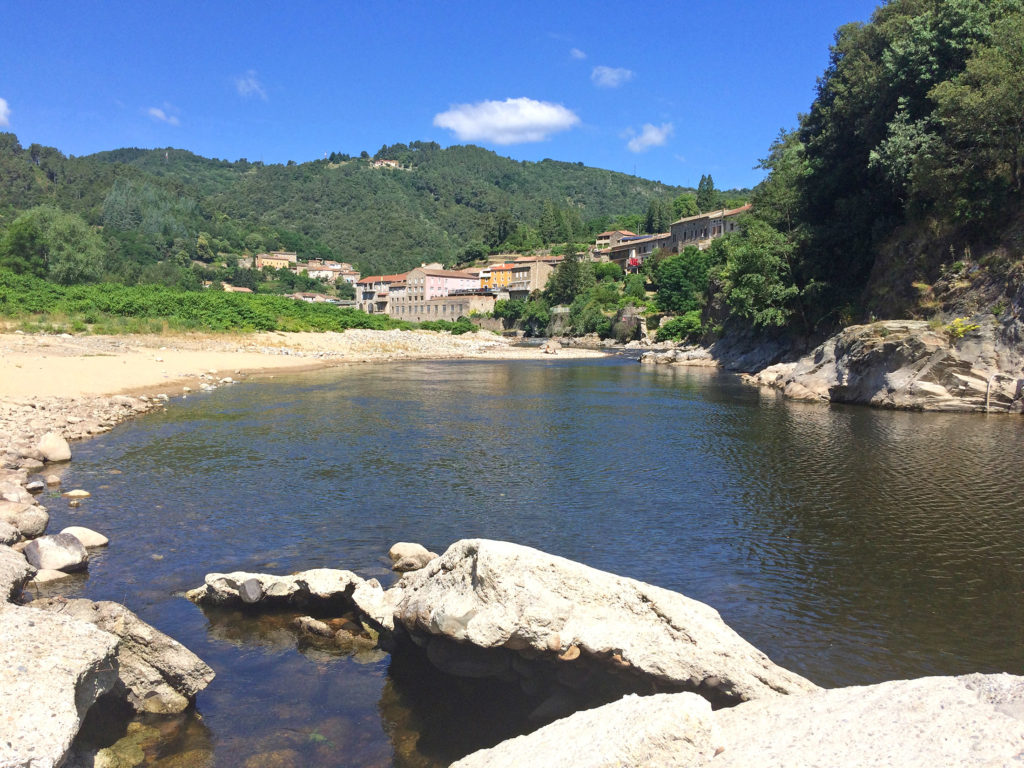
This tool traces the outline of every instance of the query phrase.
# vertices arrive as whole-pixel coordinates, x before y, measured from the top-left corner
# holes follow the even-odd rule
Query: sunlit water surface
[[[1024,674],[1024,421],[1020,417],[923,414],[792,403],[713,371],[646,367],[621,358],[597,361],[415,363],[359,366],[256,381],[188,398],[76,447],[63,487],[87,487],[94,495],[75,510],[51,497],[52,530],[76,523],[108,534],[112,545],[93,559],[87,577],[61,586],[62,593],[122,602],[213,665],[218,679],[198,697],[196,713],[162,726],[161,737],[146,744],[147,765],[435,766],[503,737],[499,706],[465,705],[400,678],[387,658],[354,658],[301,643],[284,617],[207,616],[180,595],[213,571],[251,570],[283,573],[316,567],[338,567],[391,582],[387,549],[395,541],[418,541],[439,553],[458,538],[485,537],[513,541],[685,593],[713,605],[733,628],[779,663],[827,687],[923,675],[999,671]]]

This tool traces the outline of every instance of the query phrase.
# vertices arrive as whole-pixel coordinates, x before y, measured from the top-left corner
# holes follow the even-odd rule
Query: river
[[[780,664],[828,687],[926,675],[1003,671],[1024,675],[1024,421],[1018,417],[910,413],[795,403],[712,370],[646,366],[621,358],[593,361],[400,363],[355,366],[255,381],[188,398],[76,447],[63,484],[94,492],[78,509],[51,497],[52,530],[79,523],[109,535],[112,544],[93,559],[87,576],[60,583],[61,594],[120,601],[211,663],[219,676],[198,698],[196,712],[165,725],[145,744],[146,766],[436,766],[504,736],[500,702],[463,701],[440,681],[398,674],[387,657],[355,659],[301,644],[283,619],[205,614],[180,595],[212,571],[248,570],[282,572],[334,566],[391,583],[387,548],[395,541],[417,541],[439,553],[460,537],[507,539],[684,593],[714,606],[734,629]]]

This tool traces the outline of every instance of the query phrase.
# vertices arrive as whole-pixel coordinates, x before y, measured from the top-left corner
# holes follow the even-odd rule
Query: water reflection
[[[421,363],[355,367],[243,385],[192,398],[78,447],[64,484],[96,490],[77,510],[51,499],[52,528],[81,523],[109,535],[113,545],[91,564],[88,580],[68,587],[72,594],[120,601],[212,663],[219,678],[198,700],[204,724],[214,733],[216,765],[244,765],[259,749],[283,751],[307,765],[411,765],[446,754],[444,747],[408,751],[425,721],[411,702],[420,688],[389,677],[386,662],[362,666],[345,657],[317,657],[285,635],[252,633],[239,621],[215,626],[177,593],[201,584],[205,572],[343,567],[390,582],[386,548],[396,540],[413,540],[441,552],[452,540],[476,535],[511,540],[689,594],[714,606],[734,628],[778,662],[824,685],[860,684],[907,676],[999,670],[1024,674],[1024,528],[1020,513],[1024,481],[1013,460],[1024,447],[1024,422],[1018,418],[904,413],[788,402],[713,371],[611,362]],[[318,735],[344,745],[342,762],[330,763]],[[487,731],[483,710],[463,727]],[[329,735],[309,724],[338,717]]]

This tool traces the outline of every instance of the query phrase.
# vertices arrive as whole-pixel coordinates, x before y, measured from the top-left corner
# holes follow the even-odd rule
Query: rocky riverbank
[[[1003,674],[929,678],[825,690],[778,666],[729,629],[714,610],[685,596],[510,543],[475,539],[456,542],[440,556],[404,544],[390,553],[398,571],[411,567],[390,590],[347,571],[320,569],[287,576],[248,573],[212,574],[186,596],[210,611],[232,606],[251,611],[313,611],[323,618],[299,617],[292,622],[296,633],[353,649],[373,640],[389,650],[395,663],[414,656],[453,678],[519,688],[531,715],[519,727],[531,732],[469,755],[455,764],[461,768],[507,768],[545,763],[579,766],[756,766],[775,768],[826,765],[860,766],[1009,765],[1024,757],[1024,678]]]
[[[998,323],[990,316],[938,325],[923,321],[884,321],[845,328],[807,354],[799,354],[791,344],[774,340],[757,345],[714,345],[710,348],[688,347],[644,354],[640,362],[653,364],[717,366],[742,373],[746,382],[779,390],[788,398],[809,401],[866,404],[878,407],[909,410],[1002,413],[1024,413],[1024,330],[1017,321]]]

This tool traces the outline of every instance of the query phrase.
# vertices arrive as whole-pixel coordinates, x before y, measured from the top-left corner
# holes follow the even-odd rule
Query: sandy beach
[[[423,359],[551,359],[537,348],[516,346],[509,340],[486,332],[456,336],[425,331],[385,331],[352,330],[342,333],[258,333],[239,335],[82,336],[0,333],[0,399],[30,399],[36,397],[73,397],[149,393],[181,394],[182,386],[194,386],[200,374],[218,377],[303,370],[341,364]],[[602,357],[601,351],[569,348],[558,351],[559,358]]]

